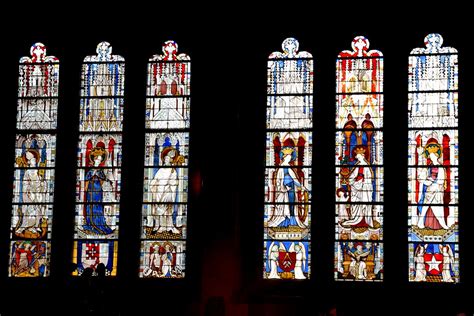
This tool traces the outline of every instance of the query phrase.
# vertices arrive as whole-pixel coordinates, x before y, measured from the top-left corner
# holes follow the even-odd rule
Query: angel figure
[[[28,137],[20,136],[17,140],[17,146],[22,149],[21,156],[16,158],[16,166],[25,168],[20,170],[20,193],[19,202],[24,203],[18,207],[18,220],[15,227],[15,234],[19,237],[25,237],[25,234],[29,234],[31,238],[41,238],[46,232],[43,225],[47,222],[46,213],[46,209],[43,203],[47,202],[48,183],[45,177],[45,169],[39,169],[47,166],[47,141],[34,135]]]
[[[149,220],[149,224],[153,224],[153,230],[159,233],[166,232],[170,232],[174,234],[181,234],[177,227],[178,211],[179,193],[180,182],[179,167],[184,163],[185,157],[180,154],[179,145],[179,141],[173,146],[170,141],[169,137],[166,137],[161,153],[157,154],[161,161],[161,165],[157,170],[153,178],[150,183],[150,191],[152,195],[152,215]]]
[[[451,267],[453,263],[454,265],[454,256],[451,248],[447,243],[445,246],[441,245],[440,244],[439,249],[443,256],[443,261],[442,276],[443,282],[454,282],[454,279],[452,278],[451,271]]]
[[[272,242],[269,248],[268,253],[268,259],[270,267],[270,272],[267,278],[270,279],[280,279],[280,277],[278,273],[278,268],[279,262],[278,264],[279,257],[279,253],[280,249],[279,248],[283,247],[284,252],[286,250],[281,242],[279,245],[274,242]]]
[[[424,246],[420,244],[421,245],[418,245],[415,251],[415,255],[414,259],[415,263],[415,277],[414,281],[426,281],[426,272],[424,255],[426,251],[426,245]]]
[[[295,264],[294,273],[295,279],[306,279],[306,277],[303,272],[304,269],[306,269],[306,250],[303,243],[302,242],[298,242],[297,244],[293,243],[290,247],[290,252],[296,252],[296,260]]]

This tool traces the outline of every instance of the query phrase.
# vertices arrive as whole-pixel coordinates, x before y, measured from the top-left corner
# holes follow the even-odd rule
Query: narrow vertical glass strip
[[[10,250],[9,277],[47,277],[50,273],[51,234],[53,211],[55,174],[57,120],[59,77],[59,60],[53,56],[47,56],[45,44],[35,43],[30,50],[31,57],[21,57],[19,64],[19,71],[17,117],[17,130],[15,146],[15,153],[12,215],[10,237]]]
[[[338,54],[336,76],[336,148],[335,152],[336,194],[336,214],[335,223],[336,229],[334,259],[334,276],[336,281],[381,281],[383,277],[383,132],[383,61],[382,52],[375,50],[369,50],[369,40],[362,36],[357,36],[352,42],[352,50],[346,50]]]
[[[122,125],[124,102],[124,77],[125,69],[124,58],[118,55],[112,55],[112,46],[106,42],[100,42],[97,47],[97,55],[85,57],[82,69],[82,77],[80,111],[79,138],[77,150],[77,172],[75,222],[73,261],[77,266],[77,270],[72,275],[80,275],[88,268],[92,269],[91,273],[95,275],[98,264],[104,264],[106,276],[115,276],[117,272],[117,254],[119,226],[122,147]]]
[[[178,55],[178,44],[173,41],[166,41],[162,47],[163,54],[151,56],[148,66],[146,117],[144,189],[142,213],[142,224],[140,264],[139,276],[143,278],[185,278],[185,265],[187,226],[188,192],[190,86],[191,68],[190,56],[182,53]]]
[[[424,41],[426,47],[413,49],[409,57],[408,134],[408,238],[409,260],[409,282],[439,282],[455,283],[459,282],[458,215],[458,59],[457,50],[451,47],[442,47],[443,39],[440,34],[428,34]]]
[[[263,279],[309,279],[311,272],[311,198],[312,192],[313,98],[313,59],[310,53],[299,50],[299,42],[293,38],[286,38],[282,44],[282,52],[273,52],[269,57],[267,68],[267,93],[265,183],[264,214],[264,234]]]

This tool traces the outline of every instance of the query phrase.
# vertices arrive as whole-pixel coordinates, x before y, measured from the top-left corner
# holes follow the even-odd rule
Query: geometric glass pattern
[[[35,43],[30,50],[31,57],[22,57],[19,62],[18,101],[17,110],[17,130],[15,146],[15,155],[13,189],[13,200],[10,235],[10,250],[9,277],[47,277],[50,273],[50,257],[54,191],[56,147],[56,139],[59,75],[59,60],[53,56],[47,56],[45,44]]]
[[[442,282],[455,283],[459,282],[458,219],[458,72],[458,57],[457,50],[451,47],[442,47],[443,39],[440,34],[428,34],[424,41],[425,47],[413,49],[409,57],[408,140],[408,215],[409,281],[418,282]]]
[[[336,200],[334,267],[334,278],[338,281],[381,281],[383,277],[383,132],[383,54],[376,50],[369,50],[369,40],[362,36],[356,36],[352,42],[352,51],[343,51],[338,55],[336,75],[336,148],[335,152]]]
[[[72,275],[80,275],[89,267],[95,275],[98,264],[104,264],[106,276],[115,276],[117,272],[117,254],[119,226],[122,148],[122,128],[124,93],[124,77],[125,67],[124,58],[118,55],[113,55],[111,45],[107,42],[100,42],[97,47],[97,55],[87,56],[82,66],[79,135],[77,151],[76,198],[73,261],[77,267]]]
[[[312,166],[313,90],[313,59],[311,54],[305,51],[299,51],[299,42],[293,38],[286,38],[282,44],[282,52],[274,52],[270,54],[267,66],[267,93],[265,178],[263,279],[309,279],[311,258],[311,224]]]
[[[184,278],[185,274],[186,237],[187,233],[189,135],[190,81],[190,57],[185,54],[178,54],[178,44],[173,41],[166,41],[162,47],[163,54],[154,56],[149,59],[147,85],[146,110],[145,161],[142,215],[141,245],[139,278]]]

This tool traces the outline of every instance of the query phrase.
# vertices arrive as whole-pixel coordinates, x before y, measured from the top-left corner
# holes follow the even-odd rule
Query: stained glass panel
[[[142,217],[142,232],[141,255],[139,276],[143,278],[185,278],[185,258],[187,225],[188,193],[189,128],[190,94],[190,57],[185,54],[178,54],[178,44],[173,41],[166,41],[162,47],[163,54],[154,56],[149,60],[146,111],[145,115],[146,121],[144,185]]]
[[[335,152],[336,176],[336,231],[335,254],[335,281],[381,281],[383,277],[383,212],[384,190],[383,149],[383,54],[376,50],[369,50],[369,40],[362,36],[357,36],[352,42],[352,51],[347,50],[340,53],[337,60],[336,81],[336,148]]]
[[[263,255],[264,259],[264,275],[265,279],[306,279],[310,276],[311,262],[311,256],[310,241],[280,241],[275,238],[275,240],[266,240],[263,247],[264,253]]]
[[[56,136],[59,87],[59,61],[56,57],[47,55],[45,45],[41,43],[35,43],[30,50],[31,57],[21,57],[19,64],[18,96],[17,107],[17,132],[15,144],[15,156],[13,182],[13,203],[10,230],[10,254],[9,277],[45,277],[49,275],[50,271],[49,265],[50,257],[54,191],[56,148]]]
[[[9,277],[44,277],[49,276],[50,262],[50,255],[51,245],[50,241],[44,240],[12,240],[10,246],[10,257],[11,262],[9,272]]]
[[[339,241],[335,243],[335,279],[341,281],[354,281],[383,280],[383,244],[375,241]]]
[[[77,269],[72,275],[81,275],[87,267],[92,269],[92,274],[96,274],[97,264],[104,263],[106,270],[106,275],[114,277],[117,273],[117,254],[119,227],[120,207],[122,145],[122,128],[124,100],[124,81],[125,65],[123,57],[112,54],[112,46],[106,42],[100,42],[96,50],[97,55],[87,56],[84,60],[82,72],[79,137],[77,151],[77,167],[75,223],[73,262],[77,264]]]
[[[455,283],[459,282],[458,221],[458,169],[459,159],[458,126],[458,58],[456,49],[449,47],[442,47],[443,39],[440,34],[429,34],[425,39],[425,47],[412,50],[409,60],[409,81],[408,114],[409,118],[408,147],[408,210],[409,272],[409,280],[415,282],[442,282]]]
[[[95,272],[95,270],[99,264],[103,264],[105,267],[105,276],[117,276],[118,241],[110,241],[88,240],[86,241],[74,241],[73,262],[77,268],[72,274],[76,276],[81,275],[85,269],[90,268]]]
[[[185,266],[186,246],[185,241],[177,241],[165,240],[157,241],[149,240],[147,241],[142,241],[141,246],[142,250],[140,258],[140,267],[139,276],[142,278],[185,278]]]
[[[299,42],[293,38],[286,38],[282,44],[283,52],[273,52],[269,57],[267,67],[267,126],[265,172],[264,231],[263,279],[306,279],[310,277],[311,235],[312,154],[313,84],[313,59],[310,53],[299,50]]]

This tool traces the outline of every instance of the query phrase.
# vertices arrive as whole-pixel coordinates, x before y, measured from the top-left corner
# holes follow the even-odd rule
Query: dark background
[[[140,15],[122,13],[119,20],[87,11],[84,19],[69,19],[72,8],[59,15],[13,15],[14,24],[4,23],[1,51],[2,69],[2,121],[1,125],[3,166],[0,170],[0,288],[0,315],[53,314],[73,314],[80,310],[80,299],[85,293],[81,279],[70,277],[73,231],[81,65],[84,57],[95,53],[96,45],[101,41],[111,42],[114,54],[122,55],[126,62],[120,235],[117,278],[106,280],[106,307],[114,315],[137,315],[141,312],[166,313],[177,315],[218,315],[223,308],[227,315],[303,315],[303,308],[309,309],[308,315],[319,315],[335,306],[339,315],[381,315],[397,313],[401,315],[455,315],[459,311],[473,311],[472,295],[474,291],[472,243],[469,226],[474,220],[469,201],[470,188],[468,127],[473,116],[471,87],[474,70],[467,28],[447,20],[428,24],[410,22],[410,16],[359,24],[361,16],[350,16],[345,23],[329,15],[331,23],[311,22],[311,12],[304,14],[306,24],[280,19],[276,26],[263,19],[259,28],[249,21],[256,17],[243,14],[236,19],[208,14],[191,23],[176,10],[164,21],[154,8],[142,10]],[[422,46],[424,37],[433,31],[444,35],[444,44],[459,49],[460,133],[460,284],[408,284],[407,221],[407,73],[408,55],[412,48]],[[335,174],[334,170],[335,60],[340,50],[349,49],[352,39],[358,35],[367,36],[373,49],[381,50],[385,57],[384,90],[385,198],[384,221],[384,279],[383,283],[333,282]],[[299,39],[300,49],[311,52],[315,59],[312,243],[312,278],[305,281],[262,281],[263,257],[263,219],[266,83],[266,60],[271,51],[281,50],[281,41],[290,36]],[[177,41],[180,52],[190,54],[192,62],[191,138],[190,151],[190,199],[185,280],[146,280],[138,278],[143,175],[146,72],[148,57],[161,52],[161,44],[169,38]],[[8,279],[9,234],[12,194],[18,65],[19,57],[29,54],[30,46],[36,42],[45,43],[49,54],[60,58],[60,95],[58,127],[56,183],[52,237],[51,277],[44,279]],[[315,19],[324,17],[324,13],[315,13]],[[148,22],[136,22],[137,18]]]

